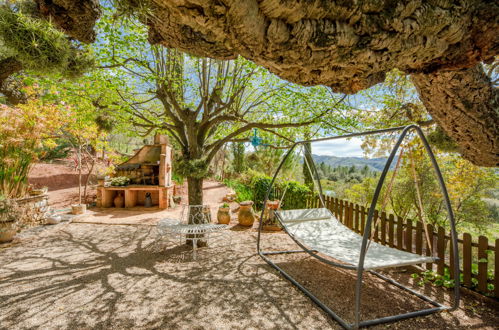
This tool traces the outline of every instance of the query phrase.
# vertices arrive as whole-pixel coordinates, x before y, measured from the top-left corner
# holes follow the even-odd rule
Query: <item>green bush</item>
[[[253,200],[257,209],[261,209],[263,202],[271,184],[272,178],[265,175],[261,174],[252,178],[251,186],[253,193]],[[271,194],[270,198],[272,199],[275,197]]]
[[[237,193],[237,201],[251,200],[254,202],[256,209],[261,209],[266,195],[270,187],[272,181],[271,177],[257,171],[249,170],[238,179],[227,179],[223,182]],[[297,209],[306,208],[307,204],[307,200],[312,193],[312,191],[305,185],[295,181],[287,181],[283,182],[276,182],[269,197],[270,200],[281,199],[285,190],[283,205],[283,209]]]
[[[67,140],[63,139],[58,139],[56,140],[57,146],[53,148],[47,147],[44,146],[41,151],[41,156],[38,158],[43,161],[48,161],[67,158],[68,157],[71,150],[72,146]]]
[[[225,179],[224,182],[225,185],[231,188],[235,191],[237,198],[236,196],[236,201],[239,202],[250,200],[253,200],[253,194],[251,188],[235,180],[227,179]]]
[[[282,209],[302,209],[307,207],[307,201],[312,192],[307,186],[298,182],[294,181],[288,181],[287,183],[281,184],[279,188],[284,192],[285,188],[286,190],[282,204]]]

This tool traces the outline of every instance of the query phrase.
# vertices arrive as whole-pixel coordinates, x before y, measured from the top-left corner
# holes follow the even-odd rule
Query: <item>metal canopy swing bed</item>
[[[359,235],[341,223],[326,207],[317,169],[314,163],[308,164],[306,156],[302,158],[307,164],[317,190],[321,208],[289,210],[279,210],[275,212],[276,218],[285,231],[302,250],[270,251],[263,251],[260,244],[263,221],[260,221],[257,240],[257,251],[262,258],[299,289],[328,314],[345,328],[353,329],[425,315],[445,310],[455,310],[459,305],[460,296],[459,291],[459,260],[456,231],[454,217],[446,187],[440,170],[433,153],[420,127],[416,125],[392,128],[296,142],[287,153],[276,170],[264,200],[261,216],[262,220],[267,202],[273,191],[277,177],[287,159],[297,147],[302,147],[303,152],[308,152],[308,159],[312,160],[310,148],[303,147],[309,143],[365,136],[401,132],[387,160],[375,190],[368,214],[363,235]],[[377,203],[387,174],[402,143],[410,132],[416,132],[422,142],[434,169],[448,214],[454,263],[454,300],[452,306],[445,306],[418,292],[401,284],[390,278],[375,271],[383,268],[415,265],[438,261],[435,256],[422,256],[382,245],[370,240],[372,224]],[[355,288],[355,322],[349,323],[334,312],[311,292],[269,258],[270,255],[297,253],[305,252],[324,263],[333,266],[356,271],[357,277]],[[366,271],[412,294],[429,303],[434,307],[406,313],[361,321],[360,316],[360,307],[363,276]],[[431,249],[431,242],[426,242]],[[327,257],[338,261],[333,261]]]

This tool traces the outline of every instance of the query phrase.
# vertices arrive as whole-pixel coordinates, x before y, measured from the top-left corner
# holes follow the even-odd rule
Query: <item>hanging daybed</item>
[[[400,127],[298,142],[293,145],[283,159],[274,176],[264,202],[263,209],[264,211],[268,198],[274,190],[274,184],[283,165],[287,159],[297,148],[310,143],[378,134],[401,132],[390,154],[379,179],[368,214],[363,235],[359,235],[341,223],[326,207],[317,170],[311,156],[310,148],[305,147],[301,148],[304,153],[308,153],[308,157],[303,157],[314,181],[314,185],[318,191],[318,196],[322,207],[316,208],[289,210],[280,210],[275,212],[276,218],[287,234],[300,246],[301,250],[272,251],[262,251],[260,242],[263,221],[260,222],[257,243],[257,249],[260,256],[269,264],[276,269],[302,291],[327,313],[347,329],[356,328],[394,321],[428,314],[448,309],[453,310],[459,306],[459,269],[456,228],[454,218],[448,194],[439,168],[432,151],[420,127],[413,125]],[[451,240],[454,261],[454,274],[455,282],[453,307],[445,306],[373,270],[379,269],[435,262],[438,258],[431,256],[424,256],[403,251],[370,241],[372,224],[376,207],[384,181],[400,146],[405,138],[411,131],[415,131],[420,138],[431,161],[444,199],[448,214],[451,232]],[[271,255],[293,253],[305,252],[327,264],[334,266],[357,271],[357,279],[355,289],[355,319],[354,323],[349,323],[335,313],[294,278],[273,262],[269,257]],[[430,303],[435,307],[402,314],[361,321],[360,313],[361,290],[364,271],[367,271],[412,294]],[[426,242],[431,248],[432,242]],[[262,210],[262,219],[264,215]]]

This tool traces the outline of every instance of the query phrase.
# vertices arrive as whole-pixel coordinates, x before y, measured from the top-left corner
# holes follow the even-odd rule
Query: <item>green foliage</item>
[[[182,185],[184,182],[184,177],[183,177],[178,174],[174,172],[172,175],[172,180],[179,185]]]
[[[305,185],[295,181],[289,181],[279,185],[281,189],[287,189],[285,194],[284,199],[281,203],[283,209],[287,210],[288,209],[302,209],[307,207],[307,201],[310,196],[312,192],[309,187]]]
[[[41,151],[39,159],[43,161],[48,161],[67,158],[71,150],[72,145],[65,139],[55,139],[56,147],[48,147],[44,146]]]
[[[284,192],[286,190],[282,204],[283,209],[298,209],[305,208],[307,203],[307,199],[312,192],[309,187],[296,181],[277,181],[275,184],[269,196],[269,199],[274,200],[282,198]],[[248,191],[252,193],[249,199],[255,203],[255,207],[259,209],[263,206],[263,202],[271,184],[272,178],[262,173],[254,171],[249,173],[249,176],[241,178],[238,182],[244,186],[244,191]],[[230,180],[234,182],[236,180]]]
[[[257,209],[259,209],[263,206],[263,202],[271,184],[272,178],[263,174],[260,174],[253,177],[251,181],[251,188],[253,192],[252,200],[253,200]],[[272,194],[270,197],[272,199],[276,197]]]
[[[455,280],[451,278],[450,271],[449,267],[445,267],[443,275],[438,274],[431,270],[427,270],[418,274],[419,273],[415,273],[411,274],[412,278],[418,281],[417,283],[419,286],[423,286],[426,284],[432,284],[438,287],[444,287],[448,289],[454,288],[455,284]],[[475,290],[478,285],[478,281],[476,275],[478,275],[478,266],[475,262],[472,265],[472,273],[475,277],[472,277],[471,281],[472,285],[471,288]],[[487,291],[493,292],[494,288],[494,284],[489,283],[487,286]],[[488,271],[487,276],[488,280],[493,280],[494,276],[492,271]],[[460,283],[463,284],[463,275],[461,272],[460,277]],[[484,293],[487,295],[489,293]]]
[[[318,164],[317,168],[320,178],[325,179],[332,181],[339,182],[354,183],[358,183],[362,182],[365,178],[376,177],[378,174],[378,172],[369,168],[369,166],[365,165],[361,167],[353,165],[349,166],[332,166],[323,162]]]
[[[22,12],[18,8],[14,8],[6,5],[0,6],[0,38],[8,56],[13,56],[22,63],[23,67],[40,73],[52,73],[57,72],[69,77],[79,76],[94,64],[94,57],[88,52],[79,48],[68,39],[65,34],[54,27],[51,22]]]
[[[141,18],[146,19],[151,16],[153,12],[152,7],[152,2],[148,0],[114,0],[113,4],[116,9],[116,14],[127,19]]]
[[[239,182],[237,180],[225,179],[224,184],[235,191],[237,198],[236,196],[236,201],[239,202],[251,200],[253,199],[253,193],[251,189],[247,186],[246,185]]]
[[[312,167],[314,163],[313,157],[312,156],[311,143],[305,143],[303,147],[304,147],[304,154],[302,168],[303,176],[305,185],[309,187],[311,189],[313,189],[314,185],[314,180],[312,174]],[[321,163],[322,166],[325,163]]]
[[[205,178],[208,174],[208,163],[203,159],[180,159],[176,164],[176,173],[184,177],[190,177],[198,179]]]
[[[233,142],[231,145],[231,149],[233,157],[233,168],[236,173],[242,173],[245,169],[245,156],[244,158],[245,148],[244,143],[238,142],[240,143]]]
[[[129,178],[124,176],[119,176],[121,177],[116,177],[111,179],[111,186],[126,186],[130,183],[130,179]]]
[[[26,193],[27,187],[27,178],[31,164],[38,158],[37,152],[42,145],[49,146],[53,142],[50,138],[54,133],[63,123],[60,113],[61,109],[57,105],[51,104],[46,104],[35,98],[30,98],[27,102],[16,107],[11,107],[0,104],[0,194],[10,198],[22,197]],[[36,90],[31,90],[26,92],[27,95],[36,95]]]

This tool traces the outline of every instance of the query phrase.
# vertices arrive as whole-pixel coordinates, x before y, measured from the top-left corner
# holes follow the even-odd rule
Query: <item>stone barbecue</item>
[[[124,195],[124,206],[128,208],[136,206],[144,206],[147,192],[151,194],[152,201],[152,205],[164,209],[168,208],[173,194],[172,171],[172,162],[173,156],[171,147],[166,136],[157,134],[154,138],[154,144],[150,145],[145,145],[132,157],[127,161],[121,164],[116,167],[116,177],[124,176],[130,179],[130,184],[126,186],[115,186],[99,185],[97,192],[97,207],[115,207],[114,199],[119,195]]]

